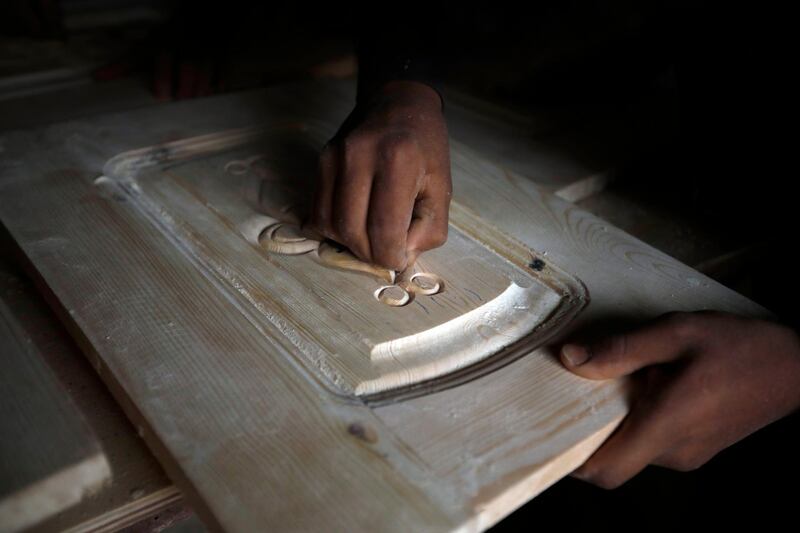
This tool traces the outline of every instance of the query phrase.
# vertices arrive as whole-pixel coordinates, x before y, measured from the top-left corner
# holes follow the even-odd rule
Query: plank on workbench
[[[25,333],[6,303],[0,297],[0,350],[2,369],[0,373],[0,484],[0,531],[19,531],[29,527],[68,507],[75,505],[89,493],[97,489],[111,477],[107,460],[96,439]]]
[[[238,297],[220,290],[218,282],[197,267],[196,258],[152,224],[130,200],[93,184],[110,158],[122,152],[163,142],[273,121],[300,114],[333,124],[343,118],[319,85],[301,85],[59,125],[36,132],[22,132],[3,138],[9,157],[0,164],[0,217],[60,305],[69,325],[178,484],[185,488],[208,520],[234,532],[266,525],[288,529],[341,529],[448,530],[464,525],[486,528],[581,463],[626,414],[625,382],[587,382],[563,370],[546,349],[533,351],[483,377],[447,390],[379,407],[331,392],[291,356],[292,348],[279,330],[249,320]],[[610,317],[647,318],[669,310],[708,307],[759,315],[764,310],[687,267],[454,143],[453,168],[456,202],[579,279],[587,286],[592,301],[577,319],[584,324]]]
[[[61,531],[98,533],[117,530],[134,524],[182,501],[181,494],[168,478],[156,461],[66,330],[26,277],[10,262],[15,250],[5,239],[0,239],[0,296],[22,329],[96,436],[106,455],[111,471],[111,480],[77,504],[54,515],[37,525],[34,531],[43,533]],[[33,422],[46,425],[49,421],[39,418]]]

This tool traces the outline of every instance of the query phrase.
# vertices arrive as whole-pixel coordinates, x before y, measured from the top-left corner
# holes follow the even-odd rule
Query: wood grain
[[[285,530],[415,529],[423,524],[432,530],[450,530],[469,518],[452,500],[453,490],[439,486],[364,406],[333,397],[289,357],[278,332],[261,331],[242,318],[234,304],[178,253],[170,242],[137,213],[129,203],[97,195],[90,175],[44,169],[41,178],[15,191],[4,182],[2,199],[27,191],[44,191],[56,204],[73,206],[72,214],[57,215],[52,202],[1,202],[2,219],[12,232],[38,231],[38,223],[50,224],[49,237],[22,244],[39,273],[62,307],[60,311],[90,358],[171,475],[186,490],[208,523],[230,530],[248,531],[267,523]],[[27,231],[13,221],[36,224]],[[366,442],[364,430],[376,436]],[[86,326],[103,323],[100,329]]]
[[[576,280],[561,280],[559,287],[552,287],[527,265],[534,252],[515,245],[516,265],[480,243],[511,242],[481,220],[460,209],[452,209],[450,237],[443,248],[429,252],[418,262],[408,281],[391,289],[399,295],[392,298],[385,284],[394,282],[394,273],[379,271],[342,250],[304,238],[297,228],[278,239],[275,233],[305,219],[316,168],[313,164],[326,139],[335,132],[336,125],[297,121],[256,132],[238,130],[170,143],[115,156],[105,167],[106,176],[95,181],[98,186],[110,188],[108,194],[123,194],[202,268],[228,290],[229,298],[241,301],[242,311],[265,327],[276,326],[293,345],[298,358],[343,393],[364,396],[412,387],[501,354],[504,347],[520,341],[538,329],[538,342],[552,335],[571,317],[586,303],[569,287],[580,285]],[[436,294],[428,294],[409,281],[415,274],[431,273],[444,281]],[[469,236],[457,229],[469,223]]]
[[[528,265],[535,252],[519,245],[464,209],[452,210],[450,236],[445,246],[427,253],[394,287],[395,273],[362,263],[347,252],[303,236],[295,222],[306,219],[316,168],[313,164],[326,139],[335,132],[335,125],[297,119],[284,126],[269,127],[261,131],[237,130],[164,144],[115,156],[95,185],[108,188],[107,195],[124,194],[144,215],[225,290],[251,320],[280,328],[300,360],[343,394],[388,396],[389,390],[403,394],[422,382],[429,382],[427,390],[436,389],[439,379],[462,369],[485,367],[477,364],[491,357],[504,357],[506,347],[524,340],[532,348],[554,334],[585,304],[582,294],[571,289],[581,284],[550,268],[547,280]],[[413,281],[423,275],[442,280],[437,291],[423,290]],[[499,241],[503,241],[517,261],[513,262],[492,251]],[[458,229],[469,223],[469,235]],[[555,286],[548,285],[557,275],[561,278]]]
[[[136,432],[65,329],[45,303],[29,281],[10,260],[15,251],[4,241],[0,247],[0,295],[22,329],[95,435],[106,455],[111,471],[111,480],[73,506],[60,512],[37,525],[32,531],[41,532],[70,531],[77,532],[99,532],[112,531],[131,525],[181,501],[180,491],[172,484]],[[36,419],[45,426],[48,421]]]
[[[238,303],[184,253],[123,196],[93,184],[109,157],[140,147],[300,116],[333,125],[343,117],[320,85],[286,87],[58,125],[34,132],[21,132],[0,138],[6,156],[0,163],[0,217],[62,307],[63,316],[150,445],[209,523],[236,532],[268,526],[290,530],[453,530],[462,527],[485,529],[580,464],[625,415],[628,401],[625,382],[587,382],[563,370],[549,348],[520,352],[483,376],[442,391],[375,406],[339,396],[292,356],[293,347],[279,327],[249,320]],[[490,222],[501,233],[584,283],[592,300],[573,325],[573,329],[613,320],[640,321],[670,310],[712,308],[762,316],[767,313],[753,303],[587,213],[539,189],[533,183],[486,161],[456,141],[452,146],[455,199],[464,211]],[[293,258],[271,259],[273,267]],[[253,253],[242,240],[241,254]]]
[[[627,390],[625,381],[593,382],[565,372],[552,348],[539,349],[505,367],[461,387],[375,409],[381,419],[405,437],[407,443],[435,473],[462,487],[471,497],[482,528],[491,525],[582,463],[615,427],[627,411]],[[542,258],[564,264],[587,285],[592,301],[570,329],[580,330],[582,326],[633,324],[672,310],[720,309],[747,315],[769,316],[765,310],[701,274],[568,203],[542,191],[527,180],[486,162],[467,147],[456,143],[452,152],[453,170],[456,177],[455,199],[505,230],[508,234],[545,254]]]
[[[75,505],[110,479],[111,474],[107,460],[96,439],[76,408],[49,369],[0,293],[0,346],[3,368],[0,374],[0,418],[2,439],[0,439],[0,531],[8,532],[26,529],[65,509]]]

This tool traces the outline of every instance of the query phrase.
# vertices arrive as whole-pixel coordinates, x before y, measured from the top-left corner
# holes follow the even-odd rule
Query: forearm
[[[444,7],[441,2],[423,2],[411,1],[403,4],[402,13],[388,20],[362,4],[356,19],[358,33],[357,40],[357,52],[359,61],[358,102],[362,103],[368,100],[387,83],[394,81],[418,82],[429,86],[441,94],[439,87],[443,77],[441,30],[444,20]]]

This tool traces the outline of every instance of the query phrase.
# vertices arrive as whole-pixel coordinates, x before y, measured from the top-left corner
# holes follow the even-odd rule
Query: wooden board
[[[319,150],[335,132],[335,125],[299,121],[257,130],[237,130],[163,144],[114,156],[95,183],[110,195],[124,195],[233,300],[239,300],[242,312],[263,327],[277,326],[294,347],[295,357],[340,393],[387,399],[414,389],[421,393],[452,384],[455,376],[464,382],[502,362],[518,343],[534,350],[573,318],[587,302],[583,284],[555,266],[537,259],[538,254],[514,241],[463,208],[453,205],[448,243],[428,253],[409,271],[402,274],[366,265],[341,248],[305,238],[299,228],[309,213]]]
[[[16,252],[4,239],[0,239],[0,296],[27,338],[52,372],[63,391],[74,404],[104,450],[111,472],[111,480],[72,506],[39,523],[33,530],[37,532],[99,532],[114,531],[158,514],[170,506],[181,505],[182,499],[179,490],[172,484],[127,419],[78,347],[32,285],[11,261]],[[36,431],[46,431],[48,420],[36,418],[30,422],[42,425]]]
[[[67,508],[73,506],[110,479],[110,470],[107,460],[96,439],[49,369],[0,293],[0,360],[3,368],[0,374],[0,485],[0,531],[8,532],[26,529]]]
[[[260,124],[276,124],[302,116],[322,124],[337,124],[343,117],[319,85],[299,85],[57,125],[35,132],[20,132],[0,138],[7,156],[0,164],[0,219],[21,247],[84,348],[159,458],[208,523],[234,532],[269,527],[291,530],[428,530],[485,529],[580,464],[617,425],[627,411],[626,382],[591,382],[576,377],[560,367],[550,348],[524,349],[483,375],[444,390],[377,405],[334,391],[314,370],[298,362],[294,347],[279,326],[252,320],[219,282],[131,199],[96,181],[110,158],[129,150]],[[475,216],[585,285],[591,300],[569,329],[615,320],[642,320],[670,310],[713,308],[755,315],[766,315],[763,309],[665,255],[454,143],[452,153],[456,208]]]
[[[600,122],[577,118],[568,110],[569,118],[558,118],[539,113],[520,113],[447,87],[445,91],[447,129],[453,138],[473,148],[482,156],[501,166],[532,180],[547,190],[566,200],[575,202],[601,192],[614,176],[612,162],[622,149],[622,135],[610,120]],[[110,113],[160,104],[147,85],[138,79],[121,79],[97,84],[89,84],[12,98],[0,99],[0,131],[37,126],[104,113]],[[344,114],[349,111],[355,92],[355,80],[327,80],[318,84],[331,107],[339,107]],[[603,138],[609,145],[597,146],[597,138]],[[614,129],[616,133],[608,136],[608,128]]]

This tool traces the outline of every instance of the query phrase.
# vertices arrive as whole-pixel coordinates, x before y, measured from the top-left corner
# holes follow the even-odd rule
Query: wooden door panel
[[[556,333],[585,306],[587,297],[583,284],[457,204],[451,209],[451,225],[446,246],[425,253],[410,270],[398,273],[361,262],[335,243],[318,241],[303,233],[301,226],[309,212],[319,151],[333,130],[332,125],[310,121],[288,121],[273,126],[225,132],[163,144],[118,155],[109,162],[96,185],[117,190],[139,208],[222,291],[237,302],[244,315],[290,340],[294,356],[338,393],[382,400],[437,390],[474,377],[512,358],[520,344],[531,350]]]
[[[420,306],[380,307],[370,290],[382,283],[373,277],[324,267],[307,255],[277,256],[241,232],[247,217],[226,211],[225,192],[236,206],[246,191],[219,181],[223,175],[184,173],[192,165],[212,164],[216,152],[227,154],[214,165],[224,174],[226,164],[265,154],[264,145],[247,145],[255,130],[230,130],[267,122],[273,127],[314,119],[305,126],[340,124],[354,102],[354,86],[348,92],[326,83],[303,83],[81,120],[0,136],[0,220],[62,318],[171,477],[208,524],[226,530],[456,531],[485,529],[582,463],[625,416],[629,403],[627,381],[585,381],[561,367],[551,341],[536,349],[538,332],[570,329],[644,320],[672,310],[719,309],[751,316],[770,316],[763,308],[590,214],[554,196],[457,142],[451,143],[454,199],[450,240],[493,258],[507,273],[560,298],[555,311],[526,338],[494,355],[430,381],[357,396],[354,390],[369,374],[345,374],[346,366],[325,351],[349,339],[354,357],[382,338],[375,334],[330,339],[334,325],[348,336],[353,324],[328,303],[334,290],[383,313],[409,313]],[[445,268],[427,262],[423,255],[423,270],[437,274],[454,295],[461,286]],[[332,321],[307,328],[283,318],[311,313]],[[256,197],[258,209],[271,209],[268,198],[290,199],[277,193]],[[465,271],[472,272],[484,259],[462,256]],[[228,173],[241,177],[248,166],[233,164]],[[321,131],[304,153],[315,152],[325,131]],[[419,295],[413,300],[424,305],[442,297]],[[280,230],[285,244],[295,242],[292,231]],[[484,290],[500,291],[504,284],[491,283]],[[264,210],[255,214],[281,221]],[[348,377],[336,383],[334,371]],[[379,314],[362,312],[371,321]]]

